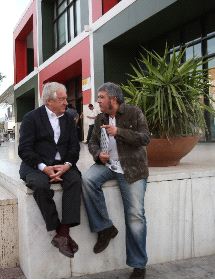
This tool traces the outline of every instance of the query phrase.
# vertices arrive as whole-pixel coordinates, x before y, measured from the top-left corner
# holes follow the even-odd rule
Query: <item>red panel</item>
[[[27,74],[27,45],[26,40],[18,40],[18,38],[15,42],[15,55],[16,53],[15,60],[15,84],[21,81]]]
[[[91,90],[87,90],[83,92],[83,105],[86,105],[91,103]]]
[[[27,21],[25,25],[21,31],[16,38],[20,40],[25,40],[28,35],[33,29],[33,15],[31,15],[31,16],[28,21]]]
[[[117,4],[118,4],[119,1],[117,0],[102,0],[103,5],[102,12],[104,14]]]
[[[25,14],[18,24],[14,32],[14,39],[15,39],[19,36],[23,36],[21,35],[23,31],[26,27],[27,24],[29,20],[32,16],[34,13],[36,16],[36,0],[34,0],[27,10]],[[23,34],[25,38],[26,34],[25,35]]]
[[[55,81],[61,83],[65,83],[72,78],[74,78],[82,75],[82,67],[81,60],[80,60],[75,63],[71,65],[55,75],[49,78],[48,80],[44,81],[44,83],[47,82]]]
[[[96,0],[92,0],[92,21],[94,22],[99,18],[102,16],[102,1],[98,0],[100,1]]]
[[[28,8],[25,14],[18,24],[14,32],[14,65],[15,63],[14,72],[14,79],[15,83],[17,83],[23,79],[27,74],[27,58],[26,39],[30,32],[33,31],[33,35],[34,57],[34,67],[38,67],[37,54],[37,31],[36,10],[36,0],[34,0]]]
[[[37,39],[37,27],[36,12],[36,6],[35,8],[33,18],[33,39],[34,55],[34,67],[38,67],[38,61],[37,54],[38,50],[37,43],[38,42]]]
[[[78,44],[69,50],[64,54],[60,57],[54,61],[47,67],[40,71],[39,75],[40,87],[40,94],[42,91],[42,84],[48,81],[56,79],[56,80],[64,82],[74,77],[80,76],[84,79],[90,77],[90,65],[89,38],[87,37],[82,41]]]

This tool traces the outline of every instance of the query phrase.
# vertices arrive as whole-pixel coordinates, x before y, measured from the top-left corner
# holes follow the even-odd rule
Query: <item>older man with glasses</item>
[[[44,85],[42,97],[44,102],[42,106],[26,114],[23,119],[20,129],[20,136],[18,152],[22,161],[20,169],[20,177],[25,181],[27,186],[33,190],[33,195],[43,217],[48,231],[56,230],[56,234],[51,243],[64,255],[71,258],[78,249],[76,242],[70,237],[69,232],[70,228],[80,224],[80,210],[81,178],[80,173],[75,163],[78,161],[80,148],[74,121],[71,115],[66,110],[67,104],[67,96],[65,86],[56,82],[52,82]],[[50,189],[51,183],[57,183],[61,183],[63,189],[62,202],[62,219],[60,222],[55,203],[53,199],[54,191]]]

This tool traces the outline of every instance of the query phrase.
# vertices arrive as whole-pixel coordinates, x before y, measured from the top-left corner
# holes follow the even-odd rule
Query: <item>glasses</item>
[[[66,97],[64,98],[56,98],[57,101],[61,103],[65,102],[66,101],[67,103],[67,98]]]

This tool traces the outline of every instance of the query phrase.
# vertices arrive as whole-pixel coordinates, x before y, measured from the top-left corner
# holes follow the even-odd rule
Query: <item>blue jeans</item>
[[[83,197],[88,216],[90,227],[92,232],[98,232],[113,225],[113,224],[109,217],[102,188],[102,186],[107,180],[117,179],[123,201],[126,229],[126,243],[127,265],[136,268],[144,268],[148,260],[146,250],[146,232],[147,234],[144,204],[144,197],[146,189],[146,179],[139,180],[129,185],[123,176],[125,175],[114,172],[104,165],[93,164],[82,176],[83,184]]]

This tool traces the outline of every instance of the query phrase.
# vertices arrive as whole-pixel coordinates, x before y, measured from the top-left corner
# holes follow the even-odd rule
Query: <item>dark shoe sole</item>
[[[111,239],[115,238],[118,233],[118,232],[117,228],[114,233],[113,231],[112,233],[109,240],[102,249],[101,247],[100,250],[95,250],[95,247],[93,250],[95,254],[101,253],[103,251],[107,248],[111,240]]]
[[[74,252],[73,254],[70,254],[66,252],[61,250],[58,246],[57,241],[56,243],[53,239],[51,242],[51,243],[54,247],[58,248],[60,253],[61,253],[65,256],[71,258],[75,257],[74,256]]]
[[[146,273],[146,269],[144,269],[140,272],[138,272],[138,273],[133,271],[130,276],[129,279],[145,279]]]

